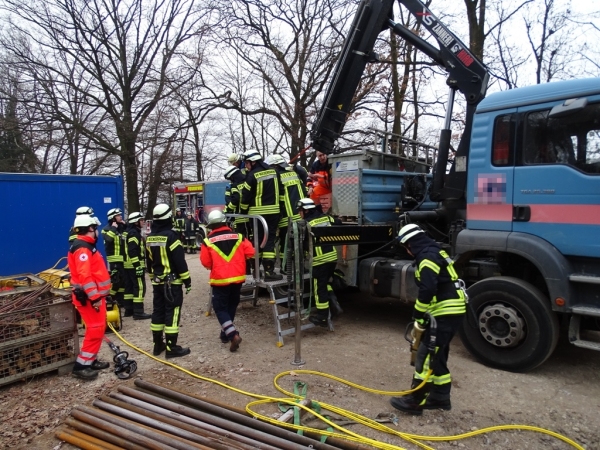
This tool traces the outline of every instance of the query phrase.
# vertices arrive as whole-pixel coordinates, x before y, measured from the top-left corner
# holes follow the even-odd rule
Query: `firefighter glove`
[[[144,275],[144,267],[140,265],[135,268],[136,277],[143,277]]]
[[[418,322],[420,321],[415,320],[411,332],[411,337],[413,341],[414,342],[417,337],[417,335],[425,331],[425,325],[420,323]]]
[[[186,295],[189,294],[190,290],[191,292],[192,287],[193,286],[190,285],[186,286]]]

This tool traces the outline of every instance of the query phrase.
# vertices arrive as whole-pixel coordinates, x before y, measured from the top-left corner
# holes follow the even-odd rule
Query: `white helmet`
[[[273,154],[269,156],[268,156],[266,160],[266,163],[270,165],[276,165],[287,166],[286,162],[283,157],[279,154]]]
[[[99,223],[98,219],[90,215],[81,214],[76,216],[73,227],[77,233],[78,232],[83,231],[91,226],[97,227],[101,223]]]
[[[79,207],[76,211],[76,215],[83,215],[81,214],[89,215],[93,215],[94,213],[93,209],[91,207],[83,206],[81,207]]]
[[[212,227],[220,224],[224,224],[226,221],[226,217],[224,213],[222,211],[218,210],[214,210],[209,213],[208,218],[207,225],[208,227]]]
[[[127,222],[130,223],[136,223],[144,219],[141,213],[139,212],[134,212],[130,214],[129,214]]]
[[[249,150],[244,153],[244,158],[246,161],[250,161],[254,162],[263,160],[262,159],[262,157],[258,151],[254,150]]]
[[[298,201],[297,206],[298,210],[303,209],[303,210],[307,210],[316,208],[316,206],[313,200],[309,198],[303,198]]]
[[[239,154],[233,153],[228,156],[228,163],[232,164],[232,165],[236,163],[241,160],[241,156]]]
[[[117,208],[112,208],[114,209],[110,209],[107,213],[107,217],[109,221],[115,218],[116,216],[121,215],[122,215],[122,213],[121,209]]]
[[[398,234],[398,238],[401,244],[405,244],[409,240],[415,236],[419,234],[423,234],[424,232],[418,225],[414,224],[410,224],[403,226],[400,230]]]
[[[224,173],[223,175],[225,179],[230,180],[234,173],[236,173],[236,171],[239,171],[239,168],[235,166],[230,166]]]
[[[156,220],[163,220],[168,219],[172,217],[172,211],[170,206],[166,204],[162,203],[155,206],[153,210],[153,219]]]

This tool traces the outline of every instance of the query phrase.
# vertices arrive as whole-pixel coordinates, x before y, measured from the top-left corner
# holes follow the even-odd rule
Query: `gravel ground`
[[[294,336],[286,336],[283,347],[277,347],[272,306],[264,292],[255,308],[249,301],[240,305],[236,324],[244,340],[235,354],[218,339],[219,325],[214,315],[206,316],[208,293],[208,272],[200,266],[197,255],[187,255],[193,282],[193,290],[184,300],[179,343],[192,349],[191,355],[171,361],[206,379],[200,380],[151,358],[126,345],[113,335],[107,335],[139,363],[136,375],[149,381],[221,401],[242,409],[252,398],[214,384],[209,379],[216,380],[247,392],[276,397],[283,396],[273,387],[273,380],[279,373],[301,369],[327,373],[363,386],[383,391],[407,390],[413,370],[409,363],[409,347],[402,335],[411,315],[411,308],[389,299],[372,299],[362,294],[344,294],[339,296],[345,313],[335,320],[335,332],[314,328],[302,332],[301,357],[306,364],[299,367],[291,364],[295,357]],[[379,414],[397,414],[398,426],[388,424],[393,430],[425,436],[423,442],[435,449],[467,448],[472,449],[568,449],[570,445],[544,434],[520,430],[496,431],[461,440],[451,439],[454,435],[493,426],[517,424],[541,427],[565,435],[586,449],[600,449],[600,354],[573,347],[562,337],[555,354],[542,366],[528,374],[515,374],[488,368],[474,361],[456,337],[452,344],[449,363],[453,377],[452,411],[425,411],[422,417],[406,416],[389,406],[389,396],[366,392],[320,376],[295,373],[280,380],[281,386],[292,392],[294,382],[300,380],[308,383],[308,397],[374,418]],[[0,444],[3,448],[42,449],[74,448],[54,437],[55,430],[68,416],[72,408],[79,405],[90,405],[95,398],[114,390],[121,382],[132,386],[133,380],[120,381],[110,370],[104,370],[95,381],[86,382],[53,373],[0,388]],[[149,321],[136,321],[126,318],[123,324],[122,337],[136,347],[149,352],[152,347]],[[381,441],[407,448],[418,448],[395,436],[357,425],[347,425],[350,430]],[[275,417],[280,414],[275,405],[262,405],[254,410]],[[102,359],[111,360],[113,353],[104,345],[101,352]],[[151,291],[146,297],[146,310],[151,308]],[[442,441],[432,441],[431,436],[451,436]]]

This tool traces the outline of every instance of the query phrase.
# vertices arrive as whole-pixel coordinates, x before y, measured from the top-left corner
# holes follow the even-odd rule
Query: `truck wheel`
[[[554,352],[559,336],[559,324],[557,316],[551,309],[549,299],[539,290],[528,282],[513,277],[494,277],[477,282],[468,289],[469,300],[468,311],[460,331],[461,340],[469,352],[483,364],[504,370],[516,372],[526,372],[542,364]]]

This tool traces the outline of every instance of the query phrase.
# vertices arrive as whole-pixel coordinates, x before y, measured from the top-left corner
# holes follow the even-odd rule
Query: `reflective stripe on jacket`
[[[87,236],[80,235],[73,242],[68,252],[67,258],[69,269],[71,276],[71,286],[74,288],[80,288],[84,290],[90,300],[94,301],[109,294],[111,282],[103,257],[97,250],[95,246],[95,239]],[[75,299],[74,293],[72,298]]]
[[[200,260],[203,266],[210,270],[210,284],[218,286],[241,283],[245,282],[246,274],[246,259],[254,256],[255,252],[253,247],[249,240],[245,238],[240,234],[233,231],[227,226],[222,226],[211,231],[204,242],[200,252]]]
[[[241,193],[242,197],[240,204],[240,210],[242,214],[269,215],[280,213],[280,208],[281,182],[275,170],[270,168],[265,168],[260,161],[254,167],[248,174]]]
[[[433,316],[464,314],[466,310],[464,293],[457,282],[459,278],[453,266],[453,262],[444,250],[439,250],[439,253],[431,252],[416,255],[417,268],[415,272],[415,277],[419,288],[419,292],[415,307],[415,319],[421,319],[426,311]]]
[[[125,258],[124,239],[122,233],[124,227],[120,225],[116,228],[109,223],[102,229],[102,233],[106,255],[106,258],[109,263],[118,262],[124,262]]]
[[[321,265],[330,262],[337,262],[337,252],[333,246],[329,244],[322,244],[320,245],[313,245],[313,266]],[[316,217],[312,218],[313,217],[307,218],[308,222],[311,227],[317,227],[330,226],[335,221],[331,216],[321,213],[317,213]]]
[[[300,216],[298,212],[297,205],[299,200],[306,197],[306,193],[305,188],[295,171],[290,166],[289,171],[278,166],[277,170],[280,177],[283,189],[281,200],[281,217],[279,223],[279,227],[288,227],[288,218],[291,217],[293,221],[299,220]]]
[[[178,234],[169,227],[168,229],[160,229],[152,232],[146,237],[147,267],[151,267],[152,273],[152,285],[163,284],[166,276],[171,275],[175,276],[172,284],[178,285],[185,284],[190,277],[183,247]]]

